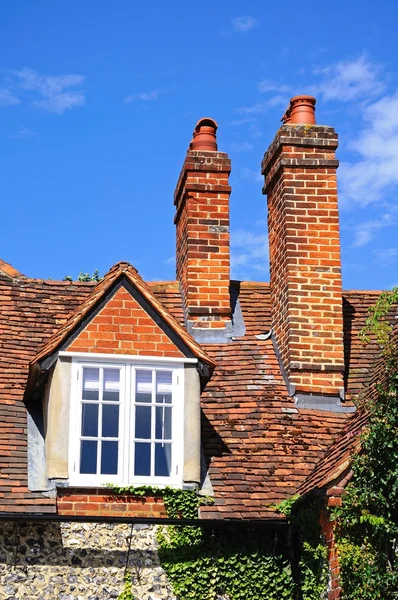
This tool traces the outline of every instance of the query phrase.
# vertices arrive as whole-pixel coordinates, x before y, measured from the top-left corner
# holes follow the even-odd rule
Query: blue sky
[[[231,233],[233,278],[268,280],[265,197],[261,193],[260,162],[278,127],[290,96],[308,92],[317,96],[317,122],[334,126],[340,135],[339,182],[344,288],[377,289],[398,285],[398,80],[397,75],[398,41],[398,8],[395,0],[335,2],[299,3],[288,0],[282,4],[256,1],[140,2],[129,0],[68,0],[5,0],[0,7],[0,144],[1,234],[0,257],[30,276],[57,279],[97,269],[103,273],[118,260],[130,260],[145,279],[174,279],[174,252],[175,244],[173,192],[196,121],[204,115],[217,119],[219,149],[228,152],[232,160]]]

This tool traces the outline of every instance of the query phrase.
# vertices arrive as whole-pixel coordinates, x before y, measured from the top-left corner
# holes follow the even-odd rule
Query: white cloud
[[[364,109],[363,116],[364,123],[356,138],[350,143],[350,149],[357,153],[358,159],[341,163],[340,176],[341,197],[343,205],[357,205],[364,206],[387,197],[398,184],[398,93],[391,95],[387,95],[369,105]]]
[[[266,112],[272,108],[278,106],[284,107],[285,108],[288,102],[287,97],[279,94],[267,99],[268,100],[261,101],[249,106],[242,106],[237,108],[236,111],[241,114],[261,114]]]
[[[381,66],[374,63],[363,54],[357,58],[352,60],[341,61],[333,65],[320,69],[315,69],[315,75],[320,75],[323,79],[321,82],[312,86],[312,91],[322,96],[325,101],[336,100],[348,102],[355,99],[364,100],[370,97],[374,98],[385,90],[385,83],[381,77],[382,70]]]
[[[124,98],[124,103],[128,104],[134,101],[135,100],[148,101],[152,101],[157,99],[161,94],[165,93],[166,90],[162,89],[157,89],[147,92],[142,92],[134,94],[128,96]]]
[[[247,167],[243,167],[240,172],[241,176],[241,179],[254,182],[256,183],[261,182],[263,181],[263,177],[261,173],[260,169],[254,170],[256,169],[251,169]]]
[[[233,278],[240,279],[252,279],[254,272],[258,274],[263,280],[266,276],[268,271],[268,242],[266,233],[257,233],[243,229],[240,229],[231,231],[231,269]]]
[[[383,266],[387,266],[395,262],[398,257],[398,248],[390,247],[392,248],[381,249],[377,249],[373,250],[374,261],[382,265]]]
[[[292,87],[289,85],[279,83],[268,79],[261,80],[258,85],[258,88],[261,93],[276,92],[280,94],[292,93]]]
[[[247,152],[251,152],[253,148],[251,144],[247,142],[233,142],[229,144],[229,150],[232,152],[238,153]]]
[[[15,73],[18,80],[19,87],[26,91],[37,93],[40,98],[33,101],[33,106],[37,107],[56,114],[62,114],[67,110],[77,106],[85,105],[85,96],[83,90],[79,90],[69,89],[78,87],[82,85],[84,81],[84,77],[79,75],[73,74],[57,76],[44,76],[31,69],[26,68]]]
[[[313,69],[313,75],[321,81],[308,82],[308,74],[302,73],[307,76],[305,80],[294,87],[289,84],[283,84],[273,80],[265,79],[258,83],[258,88],[261,93],[276,93],[273,105],[288,101],[287,94],[292,95],[297,88],[302,93],[311,94],[321,98],[325,101],[332,101],[349,102],[353,100],[359,100],[363,102],[374,99],[385,90],[386,84],[383,78],[383,70],[381,66],[373,62],[364,54],[354,59],[342,61],[325,67]]]
[[[389,210],[383,213],[377,219],[370,219],[362,223],[360,223],[352,227],[354,238],[352,245],[354,247],[362,247],[374,239],[378,231],[385,228],[398,225],[398,206],[391,206]]]
[[[230,124],[230,125],[235,126],[239,126],[253,123],[255,122],[255,118],[253,117],[244,117],[244,118],[231,121]]]
[[[9,137],[12,139],[24,139],[31,136],[36,135],[34,131],[22,125],[20,125],[17,132],[11,136]]]
[[[250,30],[258,24],[257,19],[251,16],[242,16],[234,18],[231,22],[232,26],[232,31],[242,33],[246,32]]]
[[[10,106],[18,104],[20,104],[20,100],[10,89],[6,88],[0,88],[0,106]]]

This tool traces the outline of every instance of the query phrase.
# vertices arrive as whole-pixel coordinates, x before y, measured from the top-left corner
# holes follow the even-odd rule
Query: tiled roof
[[[365,407],[370,399],[376,400],[380,387],[387,385],[388,379],[384,357],[379,352],[377,360],[373,361],[375,367],[367,369],[371,374],[361,392],[358,396],[361,400],[360,407],[351,417],[342,431],[311,474],[303,483],[300,487],[299,493],[303,495],[317,488],[319,489],[329,485],[333,482],[343,473],[349,468],[353,455],[360,449],[361,443],[361,433],[368,422],[369,414]],[[392,336],[392,341],[395,345],[398,344],[398,323],[394,328]]]
[[[46,512],[55,510],[54,501],[38,493],[28,492],[27,483],[27,415],[23,400],[27,379],[29,362],[40,348],[60,326],[65,323],[69,313],[78,307],[93,289],[93,284],[45,281],[22,278],[11,278],[0,273],[0,511],[23,512]]]
[[[270,327],[270,297],[268,284],[233,283],[233,289],[239,289],[239,299],[246,327],[246,335],[228,344],[207,346],[201,351],[218,364],[203,394],[203,446],[216,499],[215,505],[202,508],[203,517],[275,517],[269,506],[294,493],[315,468],[346,423],[346,415],[296,409],[284,386],[271,341],[258,339],[257,335],[266,333]],[[26,412],[23,402],[29,363],[56,348],[62,334],[73,326],[75,316],[101,292],[102,284],[43,281],[0,273],[0,511],[55,511],[53,500],[27,490],[27,459]],[[374,355],[368,354],[359,347],[355,337],[365,317],[366,309],[377,297],[372,293],[350,292],[345,295],[346,355],[349,361],[348,383],[355,392],[365,379]],[[179,328],[183,329],[183,316],[179,288],[177,282],[156,282],[146,286],[173,319]]]
[[[368,308],[374,304],[379,296],[380,292],[365,291],[348,291],[344,292],[343,303],[344,327],[345,371],[346,388],[348,392],[347,396],[352,399],[360,393],[364,385],[368,383],[370,370],[373,366],[376,358],[379,356],[379,347],[373,339],[368,343],[363,343],[359,335],[360,331],[364,327],[366,319],[368,316]]]
[[[23,277],[23,275],[19,272],[12,266],[4,261],[4,260],[0,259],[0,271],[3,275],[7,275],[14,278],[17,277]]]

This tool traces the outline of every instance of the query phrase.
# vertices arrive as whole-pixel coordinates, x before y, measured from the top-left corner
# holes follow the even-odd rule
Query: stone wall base
[[[127,557],[131,526],[123,524],[53,523],[19,523],[12,522],[0,524],[0,600],[102,600],[117,599],[123,588],[123,579]],[[147,525],[134,525],[132,535],[129,568],[133,576],[133,590],[138,600],[176,600],[163,570],[159,564],[156,539],[156,527]]]

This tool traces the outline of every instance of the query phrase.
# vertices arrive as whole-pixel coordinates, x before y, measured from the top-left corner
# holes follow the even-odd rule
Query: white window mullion
[[[176,410],[176,406],[181,404],[183,407],[183,398],[181,398],[180,386],[182,377],[180,375],[180,369],[178,369],[173,371],[172,380],[172,432],[171,441],[172,463],[172,476],[175,477],[180,474],[180,463],[179,459],[181,455],[182,450],[181,446],[182,444],[180,440],[183,440],[183,435],[176,435],[176,431],[183,431],[184,424],[179,422],[180,418],[177,413],[183,414],[183,410],[179,411]]]
[[[101,462],[102,440],[102,410],[103,388],[104,382],[103,367],[101,367],[99,373],[99,394],[98,399],[99,403],[98,410],[98,426],[97,449],[97,474],[101,474]]]
[[[130,484],[133,480],[134,458],[135,445],[134,442],[134,422],[135,416],[134,412],[135,392],[135,369],[129,364],[126,368],[125,400],[126,404],[124,431],[125,431],[124,444],[125,466],[124,477],[125,477],[124,481]]]
[[[155,473],[155,441],[156,411],[156,370],[152,369],[152,386],[151,403],[152,401],[151,408],[151,477],[154,477]]]
[[[77,376],[78,403],[78,408],[75,414],[76,414],[75,425],[79,435],[78,439],[79,439],[77,450],[75,454],[75,459],[73,468],[75,473],[79,473],[80,471],[81,454],[82,440],[82,426],[83,404],[82,400],[83,394],[83,367],[79,366],[77,370],[78,375]]]

